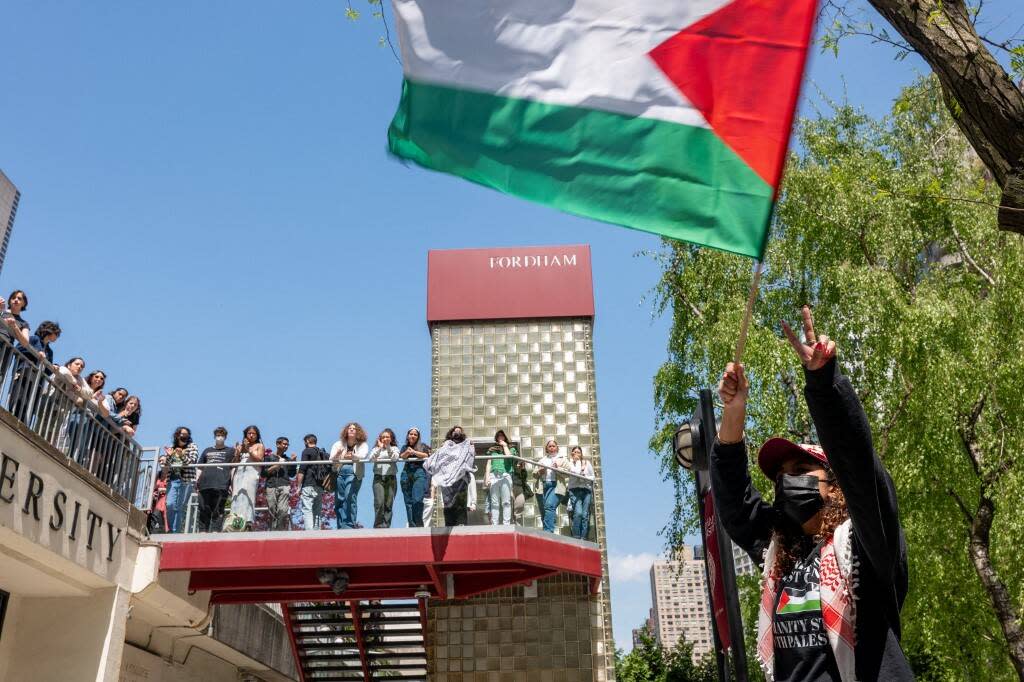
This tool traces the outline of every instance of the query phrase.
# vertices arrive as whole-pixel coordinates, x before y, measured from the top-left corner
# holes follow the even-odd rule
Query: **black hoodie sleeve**
[[[857,395],[849,379],[842,375],[834,359],[817,371],[805,371],[805,397],[819,437],[847,503],[856,540],[867,562],[861,569],[871,568],[881,585],[891,588],[897,610],[907,591],[907,564],[904,534],[899,520],[896,496],[893,482],[874,451],[868,421]]]
[[[774,510],[766,503],[753,485],[748,471],[746,443],[724,444],[716,440],[711,456],[710,467],[711,486],[717,510],[726,531],[732,540],[747,552],[759,567],[763,562],[764,552],[771,540],[774,524]]]

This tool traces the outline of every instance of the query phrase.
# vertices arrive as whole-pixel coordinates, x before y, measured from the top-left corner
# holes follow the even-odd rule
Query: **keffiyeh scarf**
[[[842,682],[855,682],[855,590],[857,586],[857,564],[852,551],[852,522],[848,519],[837,527],[833,535],[821,548],[820,565],[820,585],[822,617]],[[777,569],[777,541],[773,538],[766,552],[764,566],[761,602],[759,610],[757,640],[757,657],[769,682],[774,679],[774,651],[773,618],[782,576]]]

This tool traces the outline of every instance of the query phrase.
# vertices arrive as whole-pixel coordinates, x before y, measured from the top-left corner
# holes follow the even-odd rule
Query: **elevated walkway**
[[[346,530],[162,535],[153,537],[162,544],[161,571],[190,571],[189,588],[196,591],[210,590],[213,603],[306,602],[430,598],[461,599],[560,573],[586,575],[596,591],[602,572],[600,550],[596,544],[549,533],[512,526],[464,527],[450,528],[366,529]]]
[[[384,679],[424,681],[429,677],[424,637],[429,600],[461,599],[563,573],[587,577],[591,592],[597,591],[601,576],[601,552],[596,544],[549,533],[512,526],[466,526],[454,528],[432,528],[153,535],[161,544],[160,572],[187,572],[189,591],[209,591],[212,604],[280,603],[290,638],[300,680],[327,682]]]

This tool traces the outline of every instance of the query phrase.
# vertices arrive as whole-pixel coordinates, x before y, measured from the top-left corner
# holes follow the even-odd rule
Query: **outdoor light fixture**
[[[349,575],[345,571],[333,568],[320,568],[317,573],[318,581],[325,585],[329,586],[335,594],[340,595],[348,589],[349,581]]]
[[[675,458],[679,465],[690,471],[707,471],[712,448],[717,432],[717,424],[715,418],[713,397],[710,389],[701,389],[694,414],[675,431],[673,442]]]
[[[703,445],[700,419],[694,417],[679,427],[674,436],[674,451],[676,459],[679,465],[688,470],[693,470],[695,459],[699,460],[703,452]]]

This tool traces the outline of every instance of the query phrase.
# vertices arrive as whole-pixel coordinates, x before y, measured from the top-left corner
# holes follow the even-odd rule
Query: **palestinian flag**
[[[389,131],[389,149],[400,158],[576,214],[759,258],[764,252],[769,214],[778,188],[815,13],[815,0],[393,0],[403,59],[404,78],[401,101]]]
[[[783,614],[803,613],[821,610],[820,593],[818,590],[810,590],[803,594],[795,594],[785,589],[780,597],[776,613]]]

